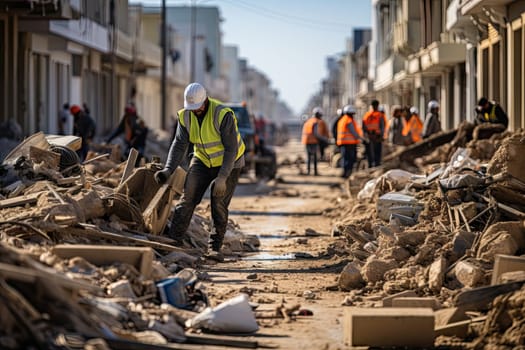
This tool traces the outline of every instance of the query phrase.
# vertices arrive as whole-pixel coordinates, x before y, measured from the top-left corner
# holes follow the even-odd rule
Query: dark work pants
[[[318,175],[317,167],[317,162],[318,144],[308,144],[306,145],[307,157],[307,174],[310,174],[310,170],[313,165],[314,175]]]
[[[372,167],[379,166],[381,163],[382,149],[382,142],[372,141],[370,141],[366,147],[366,152],[368,161],[368,165],[370,169]]]
[[[351,175],[353,167],[357,157],[357,145],[353,144],[349,145],[342,145],[340,146],[342,158],[343,160],[343,172],[342,177],[348,177]]]
[[[220,167],[215,167],[209,168],[194,156],[191,162],[186,178],[182,198],[176,206],[171,222],[169,236],[173,239],[180,241],[188,228],[195,208],[201,201],[207,189],[219,173]],[[228,222],[228,208],[238,182],[241,170],[240,168],[234,168],[231,172],[226,182],[227,188],[225,195],[222,197],[217,197],[213,196],[213,185],[211,189],[211,213],[215,234],[211,236],[213,249],[218,251],[222,245]]]

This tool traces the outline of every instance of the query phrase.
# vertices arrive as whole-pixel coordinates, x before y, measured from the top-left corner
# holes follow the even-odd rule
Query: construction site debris
[[[348,179],[350,202],[356,197],[361,203],[349,208],[334,225],[334,230],[347,239],[347,251],[353,259],[341,273],[339,279],[339,289],[359,291],[360,298],[383,296],[383,306],[417,306],[418,300],[434,300],[447,308],[440,313],[436,311],[436,328],[437,344],[454,344],[451,337],[465,340],[464,346],[473,348],[494,338],[499,345],[503,339],[495,334],[495,330],[494,308],[500,308],[500,313],[512,313],[516,304],[506,302],[507,298],[518,298],[525,278],[525,266],[520,255],[525,253],[525,170],[519,158],[525,150],[525,132],[508,133],[498,126],[473,126],[465,122],[456,130],[435,135],[421,143],[403,148],[388,156],[381,167],[357,171]],[[352,342],[352,345],[380,346],[373,338],[364,342]],[[349,298],[346,305],[367,306],[357,298]],[[523,331],[523,317],[514,319],[514,327]],[[517,339],[512,332],[510,344],[523,344],[523,337]],[[362,313],[375,312],[381,314],[382,310],[367,309]],[[477,312],[475,316],[467,318],[465,312]],[[378,322],[370,325],[374,330],[379,329]],[[512,324],[507,316],[506,328]],[[403,341],[403,345],[409,345],[409,339]],[[369,284],[360,284],[361,279]]]

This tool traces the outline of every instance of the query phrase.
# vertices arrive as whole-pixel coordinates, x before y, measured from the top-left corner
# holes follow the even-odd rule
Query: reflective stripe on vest
[[[490,114],[488,113],[484,113],[484,117],[485,121],[495,123],[497,119],[495,112],[496,108],[496,104],[493,104]]]
[[[314,117],[311,117],[311,118],[307,120],[303,126],[302,133],[302,144],[318,144],[318,141],[314,134],[314,126],[318,123],[318,119]]]
[[[185,127],[188,132],[190,142],[194,144],[194,152],[196,157],[209,167],[217,167],[222,165],[224,153],[224,146],[221,141],[220,126],[224,117],[228,112],[232,113],[234,120],[237,137],[238,147],[237,160],[244,154],[245,146],[243,142],[237,126],[237,120],[233,111],[229,108],[221,104],[220,101],[209,98],[209,104],[207,112],[200,125],[196,116],[193,112],[183,109],[178,112],[180,124]]]
[[[349,117],[348,115],[344,115],[339,121],[337,125],[337,145],[355,144],[359,144],[359,140],[348,130],[348,124],[353,124],[356,133],[360,133],[356,123],[353,118]]]

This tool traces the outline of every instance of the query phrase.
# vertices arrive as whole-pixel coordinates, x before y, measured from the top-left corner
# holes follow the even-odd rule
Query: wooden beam
[[[131,148],[126,164],[121,180],[118,187],[120,187],[131,174],[134,168],[135,168],[135,164],[138,157],[138,152],[135,148]]]

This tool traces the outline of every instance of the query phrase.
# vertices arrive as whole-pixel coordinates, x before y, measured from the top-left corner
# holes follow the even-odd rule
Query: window
[[[512,113],[510,117],[513,121],[513,126],[515,130],[524,126],[524,109],[522,97],[523,97],[524,80],[522,66],[523,49],[522,40],[523,31],[521,27],[518,29],[513,31],[512,46],[513,44],[512,67],[512,71],[513,85],[512,83],[513,90],[512,94],[513,98],[513,103],[511,103]]]
[[[82,57],[81,55],[73,54],[72,57],[72,76],[75,77],[80,77],[82,72]]]

